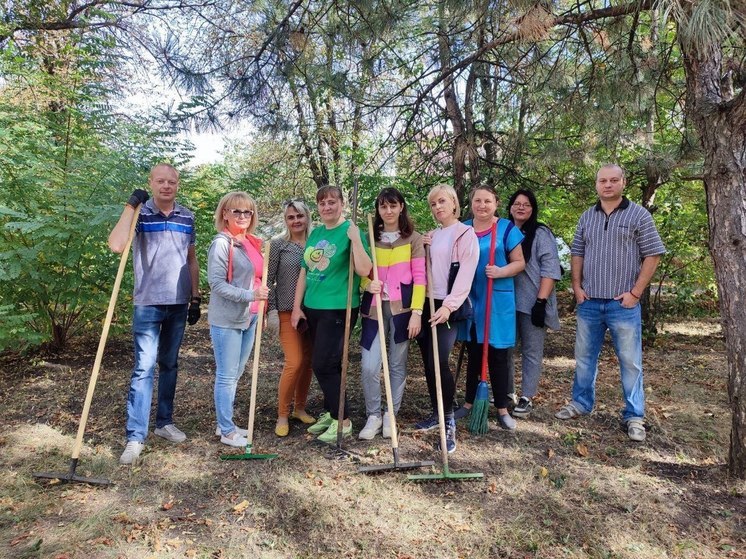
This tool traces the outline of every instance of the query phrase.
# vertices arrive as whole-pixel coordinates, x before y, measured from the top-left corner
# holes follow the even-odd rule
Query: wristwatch
[[[412,309],[412,313],[413,313],[419,316],[422,316],[423,312],[422,310],[418,309]]]

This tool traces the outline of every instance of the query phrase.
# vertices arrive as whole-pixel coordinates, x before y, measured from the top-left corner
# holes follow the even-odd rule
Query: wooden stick
[[[437,410],[439,423],[441,452],[442,456],[442,466],[445,474],[449,474],[448,461],[448,455],[446,443],[446,431],[442,390],[441,372],[439,358],[439,350],[437,334],[437,325],[431,323],[431,342],[434,364],[434,370],[436,385],[436,390]],[[430,245],[425,245],[426,257],[426,262],[430,319],[435,315],[435,305],[433,295],[432,264],[430,256]]]
[[[266,298],[259,301],[258,315],[257,319],[258,321],[255,333],[254,355],[252,368],[251,391],[249,417],[247,438],[248,442],[248,447],[252,447],[256,404],[256,397],[258,378],[259,361],[265,309],[267,302]],[[270,253],[270,242],[264,242],[263,261],[262,287],[267,287],[268,268]]]
[[[354,271],[354,259],[352,245],[350,242],[350,254],[348,274],[348,284],[346,304],[345,327],[344,334],[339,395],[337,435],[336,440],[336,444],[338,448],[342,447],[344,414],[346,391],[346,381],[349,362],[349,339],[351,331],[351,313]],[[355,178],[353,189],[353,204],[351,221],[355,223],[357,216],[357,205],[358,183]]]
[[[107,339],[121,284],[139,215],[142,205],[138,205],[134,212],[127,242],[121,254],[119,266],[112,291],[92,371],[88,386],[86,397],[71,458],[76,461],[79,456],[92,400],[100,369]]]
[[[390,373],[386,347],[385,332],[382,308],[382,300],[380,292],[374,295],[376,305],[378,310],[377,314],[378,334],[381,355],[387,406],[391,419],[391,429],[392,451],[396,452],[398,448],[398,438],[397,427],[394,412],[393,400],[390,381]],[[375,244],[375,237],[373,227],[373,217],[369,213],[368,218],[368,225],[372,259],[373,265],[373,279],[378,282],[377,258]]]

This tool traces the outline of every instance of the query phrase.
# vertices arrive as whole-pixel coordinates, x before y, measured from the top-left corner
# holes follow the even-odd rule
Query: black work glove
[[[545,327],[545,323],[546,309],[547,299],[537,299],[531,310],[531,323],[536,327],[541,328]]]
[[[127,204],[135,208],[139,205],[144,203],[150,198],[146,190],[140,189],[135,189],[132,193],[127,202]]]
[[[187,322],[190,326],[196,324],[199,320],[201,316],[200,303],[201,305],[201,297],[197,296],[192,297],[188,310]]]

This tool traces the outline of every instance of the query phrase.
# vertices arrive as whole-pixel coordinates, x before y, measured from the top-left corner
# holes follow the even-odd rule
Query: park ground
[[[629,442],[619,420],[621,400],[616,359],[607,347],[600,362],[597,408],[591,416],[567,422],[554,419],[553,413],[570,395],[573,367],[574,317],[568,312],[561,331],[550,334],[537,410],[512,433],[496,428],[492,409],[490,432],[482,436],[470,435],[465,424],[459,426],[458,448],[450,462],[452,472],[483,472],[483,481],[418,483],[407,480],[407,471],[363,476],[351,460],[330,460],[296,422],[285,440],[274,437],[276,389],[283,358],[276,340],[265,336],[261,354],[255,443],[257,452],[278,452],[273,461],[220,461],[225,448],[216,438],[212,397],[214,367],[206,320],[188,329],[184,343],[176,404],[177,423],[190,438],[178,446],[151,436],[138,466],[118,466],[123,443],[124,406],[132,360],[131,338],[125,333],[110,338],[93,403],[77,474],[111,479],[110,487],[34,482],[32,472],[66,471],[98,340],[93,335],[60,354],[5,355],[0,362],[0,558],[375,558],[406,559],[453,558],[746,558],[746,483],[727,478],[726,463],[730,425],[724,343],[717,320],[671,320],[644,353],[648,436],[643,444]],[[417,350],[410,353],[410,373],[401,414],[401,456],[404,461],[435,460],[439,472],[439,455],[433,448],[437,434],[414,434],[410,425],[427,411],[428,401]],[[361,455],[360,464],[391,463],[389,443],[378,438],[371,442],[348,440],[346,448]],[[353,423],[357,432],[365,422],[359,379],[359,349],[352,345],[349,383]],[[236,402],[238,424],[248,423],[249,373],[241,382]],[[308,410],[319,413],[322,399],[314,380]]]

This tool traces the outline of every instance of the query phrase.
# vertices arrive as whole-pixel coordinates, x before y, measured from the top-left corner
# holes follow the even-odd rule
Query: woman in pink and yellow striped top
[[[425,295],[426,276],[424,248],[421,235],[416,232],[407,212],[406,202],[401,192],[394,188],[386,188],[381,191],[375,201],[376,213],[374,223],[375,248],[379,281],[364,279],[360,285],[366,290],[361,303],[362,325],[361,345],[362,353],[362,382],[368,420],[359,435],[360,439],[370,440],[383,429],[383,437],[391,437],[391,413],[398,413],[404,391],[409,341],[420,333]],[[379,311],[383,315],[385,335],[389,342],[388,351],[389,368],[394,409],[382,414],[381,399],[381,371],[382,363],[377,320]],[[374,296],[377,292],[381,294],[381,309],[376,306]]]

